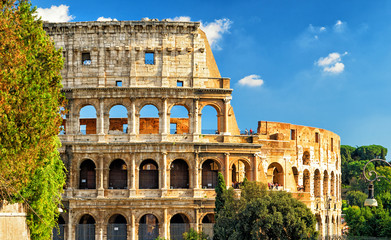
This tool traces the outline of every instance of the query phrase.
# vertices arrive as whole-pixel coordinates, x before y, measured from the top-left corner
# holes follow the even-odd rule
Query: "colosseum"
[[[62,50],[64,59],[63,78],[63,91],[68,101],[68,113],[64,117],[60,153],[68,171],[68,177],[63,198],[64,210],[59,219],[59,228],[54,230],[54,239],[154,239],[158,236],[168,239],[182,239],[182,233],[191,228],[213,235],[215,188],[218,171],[224,175],[227,187],[236,187],[245,179],[276,185],[272,191],[287,191],[307,205],[317,217],[317,229],[322,237],[339,236],[341,221],[341,184],[340,139],[335,133],[317,128],[276,122],[258,121],[258,129],[253,135],[240,133],[231,104],[230,78],[221,77],[208,41],[198,22],[176,22],[154,19],[139,21],[45,23],[43,27],[55,42],[57,48]],[[206,121],[215,121],[216,130],[204,129]],[[211,118],[205,119],[207,108],[213,113]]]

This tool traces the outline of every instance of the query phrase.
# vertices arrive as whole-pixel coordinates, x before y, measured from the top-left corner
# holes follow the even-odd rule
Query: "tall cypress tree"
[[[219,172],[218,175],[218,181],[217,185],[215,189],[216,193],[215,206],[215,212],[217,217],[217,213],[218,213],[223,209],[225,202],[223,195],[223,194],[226,190],[226,186],[224,178],[222,174],[222,173]]]

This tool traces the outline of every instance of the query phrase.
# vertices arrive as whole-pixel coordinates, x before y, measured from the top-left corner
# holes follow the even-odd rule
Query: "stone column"
[[[104,138],[105,133],[104,124],[104,115],[105,117],[104,110],[104,100],[105,99],[101,98],[99,100],[100,109],[99,110],[99,125],[98,130],[99,140],[97,141],[102,142],[104,142],[105,139]]]
[[[131,135],[136,135],[136,122],[137,124],[136,113],[135,100],[133,97],[131,100],[131,111],[130,115],[131,113],[130,120],[130,131],[129,131]]]
[[[163,108],[161,113],[159,113],[161,121],[161,128],[160,132],[162,136],[162,141],[163,141],[167,140],[167,136],[168,132],[167,129],[168,121],[167,104],[167,98],[162,98],[163,104]]]
[[[200,116],[199,111],[199,99],[194,99],[193,102],[193,112],[192,117],[193,115],[192,128],[192,132],[191,132],[193,135],[193,141],[198,141],[200,132],[199,125],[199,120]],[[190,115],[189,116],[190,118]]]
[[[132,240],[136,239],[136,226],[134,213],[132,210],[131,219],[131,238]]]
[[[69,214],[68,224],[66,225],[68,225],[67,229],[68,227],[67,231],[68,229],[67,235],[67,239],[71,240],[74,239],[75,239],[75,235],[71,234],[73,233],[74,226],[73,225],[73,217],[71,213],[71,211],[70,209],[68,214]]]
[[[229,162],[230,164],[229,157],[230,154],[229,153],[225,153],[225,172],[224,176],[226,184],[227,189],[230,185],[229,180],[229,171],[230,169]]]
[[[163,237],[164,239],[168,239],[169,237],[168,221],[168,217],[167,210],[166,207],[163,211]]]
[[[258,158],[256,154],[253,154],[253,181],[258,181]]]
[[[135,157],[135,153],[131,154],[131,165],[130,169],[131,175],[130,173],[131,177],[130,192],[130,196],[134,196],[136,192],[136,168]]]
[[[194,187],[195,189],[199,189],[200,188],[199,177],[200,173],[199,175],[200,168],[199,163],[199,154],[197,151],[195,154],[195,161],[194,178]]]
[[[226,98],[225,100],[224,98],[224,135],[230,135],[229,128],[229,116],[228,111],[229,113],[230,100],[231,100],[230,98]]]
[[[104,188],[103,184],[104,180],[104,158],[103,154],[100,154],[99,157],[99,167],[97,168],[99,177],[98,178],[98,194],[97,198],[104,198]]]
[[[162,179],[161,183],[162,181],[161,188],[163,190],[167,190],[167,152],[162,152],[162,172],[161,177],[162,175]]]

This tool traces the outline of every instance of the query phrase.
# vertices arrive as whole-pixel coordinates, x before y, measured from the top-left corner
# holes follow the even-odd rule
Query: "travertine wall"
[[[0,204],[0,240],[13,240],[17,239],[24,240],[29,240],[30,238],[28,227],[26,221],[26,213],[25,209],[22,204],[9,204],[3,201]]]
[[[307,205],[317,215],[319,232],[324,236],[339,235],[341,207],[340,188],[341,176],[339,146],[339,136],[327,130],[276,122],[259,122],[258,133],[253,135],[240,135],[231,103],[230,79],[221,77],[205,35],[199,28],[199,23],[149,20],[145,21],[62,23],[48,23],[43,27],[55,41],[58,48],[62,48],[65,59],[65,66],[62,72],[64,89],[69,104],[65,124],[66,134],[60,136],[63,145],[60,150],[63,160],[69,171],[64,203],[67,212],[62,215],[66,239],[75,239],[86,216],[93,219],[96,239],[107,239],[113,223],[110,219],[118,213],[125,219],[125,233],[129,239],[141,239],[140,235],[143,230],[143,215],[153,214],[158,224],[158,235],[169,239],[174,231],[172,227],[179,217],[189,226],[199,230],[209,231],[214,209],[215,186],[217,173],[222,171],[228,187],[238,185],[246,176],[249,180],[280,184],[279,190],[288,191]],[[205,106],[212,106],[216,111],[217,133],[207,134],[202,132],[202,122],[207,121],[202,114]],[[145,105],[154,105],[159,113],[157,118],[144,118],[139,114]],[[112,120],[109,116],[110,110],[117,105],[122,105],[126,110],[128,116]],[[96,119],[80,119],[80,109],[89,105],[96,109]],[[188,118],[170,118],[173,106],[184,106],[188,112]],[[91,65],[82,65],[83,54],[90,53]],[[145,62],[146,53],[154,53],[154,62]],[[177,133],[170,134],[170,123],[177,123]],[[80,125],[87,123],[87,134],[80,133]],[[123,124],[128,124],[128,131],[120,131]],[[91,186],[86,181],[94,181]]]

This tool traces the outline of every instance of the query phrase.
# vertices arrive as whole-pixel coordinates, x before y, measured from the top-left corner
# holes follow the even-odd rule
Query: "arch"
[[[180,134],[189,133],[190,124],[189,117],[189,112],[188,110],[185,106],[181,105],[175,105],[171,108],[170,113],[170,134]]]
[[[214,105],[207,105],[202,108],[201,113],[202,113],[201,118],[201,133],[204,134],[218,134],[220,131],[220,115],[222,114],[218,114],[219,112]]]
[[[308,169],[305,169],[303,173],[303,178],[304,192],[310,192],[310,173]]]
[[[303,154],[303,158],[302,156],[303,161],[303,165],[310,165],[310,153],[307,151],[306,150]]]
[[[335,178],[333,170],[330,175],[331,176],[330,179],[330,194],[331,196],[335,196]]]
[[[141,217],[139,224],[138,239],[148,240],[152,240],[156,239],[159,235],[159,223],[158,219],[155,215],[151,214],[146,214]]]
[[[178,160],[174,160],[171,164],[170,171],[170,185],[172,189],[185,188],[189,188],[189,169],[188,165],[185,161],[181,159],[176,159]]]
[[[180,240],[183,239],[183,233],[188,231],[190,227],[189,220],[187,216],[183,214],[179,213],[171,217],[170,222],[170,239],[176,240]]]
[[[127,133],[128,131],[128,112],[126,107],[122,105],[116,105],[112,106],[109,112],[109,134],[110,132],[110,131],[115,132]]]
[[[329,177],[327,171],[328,170],[325,170],[323,176],[324,174],[323,179],[323,194],[324,198],[328,197],[328,193]]]
[[[107,230],[107,239],[124,240],[128,239],[127,238],[127,221],[125,217],[123,215],[119,214],[113,214],[108,221]]]
[[[202,219],[202,232],[206,234],[209,238],[209,239],[213,239],[213,227],[215,223],[215,217],[214,213],[207,213]]]
[[[88,239],[88,240],[92,239],[94,240],[95,238],[95,220],[91,215],[87,214],[84,214],[80,219],[76,227],[76,238],[77,240],[81,240]]]
[[[217,182],[219,167],[218,163],[215,160],[209,159],[205,161],[204,161],[202,165],[202,188],[214,188],[217,186]]]
[[[232,184],[234,188],[238,188],[245,178],[249,179],[250,170],[250,166],[248,162],[242,159],[238,159],[238,160],[233,162],[232,164],[231,171],[231,176]]]
[[[294,178],[296,186],[298,186],[298,182],[299,174],[297,167],[293,166],[292,169],[292,171]]]
[[[159,172],[158,165],[155,161],[151,159],[148,159],[143,161],[140,165],[139,176],[139,189],[158,189],[159,187]]]
[[[84,160],[80,165],[79,185],[79,189],[95,189],[96,187],[96,172],[95,168],[96,168],[95,164],[92,160],[88,159],[86,160]]]
[[[314,172],[314,193],[315,197],[320,197],[321,195],[320,187],[321,181],[321,175],[319,169],[316,169]]]
[[[142,107],[140,111],[139,124],[139,133],[142,134],[158,134],[159,132],[159,112],[158,108],[154,105],[150,104],[147,104]]]
[[[65,238],[64,230],[65,228],[65,221],[63,217],[61,216],[59,216],[57,222],[58,227],[54,227],[52,231],[52,239],[55,240],[64,240]]]
[[[277,186],[284,186],[284,173],[283,168],[279,163],[275,162],[272,162],[268,167],[267,173],[267,177],[268,183],[271,183],[275,185],[278,184]]]
[[[113,161],[112,161],[109,167],[109,185],[108,185],[110,189],[126,189],[127,187],[127,166],[125,162],[121,159],[117,159]]]
[[[94,106],[90,105],[86,105],[81,108],[79,112],[79,129],[80,133],[85,134],[96,134],[97,130],[97,119],[96,110]]]

